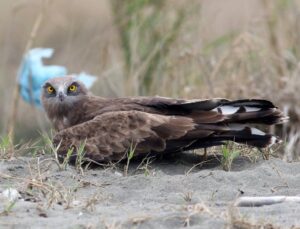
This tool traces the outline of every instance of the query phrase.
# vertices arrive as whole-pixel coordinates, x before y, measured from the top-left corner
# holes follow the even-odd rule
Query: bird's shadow
[[[126,159],[119,162],[115,165],[118,169],[122,170],[127,167],[127,172],[131,175],[148,172],[155,171],[159,171],[169,175],[188,174],[196,172],[202,170],[222,170],[222,155],[209,155],[206,157],[202,155],[197,154],[188,152],[182,153],[177,153],[162,155],[149,155],[145,157],[132,158],[129,163]],[[239,171],[253,166],[253,162],[247,157],[240,156],[234,160],[232,164],[231,171]],[[99,166],[91,164],[89,168],[95,169],[99,169]]]
[[[161,157],[157,157],[154,162],[155,163],[150,164],[154,167],[152,168],[158,169],[168,174],[172,173],[173,174],[177,174],[188,173],[193,172],[199,170],[212,169],[220,167],[222,158],[221,155],[211,155],[205,156],[197,154],[185,152],[183,153],[176,153],[168,155],[165,155]]]

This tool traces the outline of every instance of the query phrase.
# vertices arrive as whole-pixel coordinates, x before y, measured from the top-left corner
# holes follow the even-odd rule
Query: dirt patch
[[[82,174],[73,167],[69,165],[65,171],[60,171],[54,161],[48,157],[34,158],[24,157],[13,160],[0,162],[0,188],[1,192],[0,213],[0,228],[134,228],[178,228],[188,226],[196,228],[220,228],[228,226],[234,226],[242,228],[248,228],[256,226],[283,227],[300,226],[300,220],[298,216],[300,209],[300,204],[292,203],[285,203],[259,207],[233,207],[234,202],[238,196],[247,196],[298,195],[300,188],[300,163],[287,163],[279,159],[261,160],[254,163],[245,158],[240,158],[235,161],[231,172],[224,172],[217,158],[209,158],[207,162],[190,170],[194,164],[190,160],[157,160],[149,165],[142,166],[137,170],[139,162],[131,162],[127,177],[123,175],[122,164],[117,167],[87,169]],[[17,190],[21,196],[12,204],[3,196],[3,192],[9,188]]]

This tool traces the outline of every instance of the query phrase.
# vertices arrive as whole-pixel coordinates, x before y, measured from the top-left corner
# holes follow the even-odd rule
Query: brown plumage
[[[283,116],[282,112],[270,102],[265,100],[241,100],[231,101],[224,99],[198,100],[188,100],[154,97],[121,98],[109,99],[90,95],[82,83],[69,76],[48,80],[43,87],[42,103],[49,118],[57,132],[54,137],[54,144],[60,145],[59,154],[64,157],[70,148],[76,149],[85,142],[85,156],[99,162],[115,161],[123,158],[131,147],[135,149],[134,155],[145,155],[149,153],[167,153],[220,145],[229,140],[257,147],[266,147],[280,141],[277,137],[269,135],[249,125],[254,124],[261,124],[270,125],[284,122],[287,118]]]

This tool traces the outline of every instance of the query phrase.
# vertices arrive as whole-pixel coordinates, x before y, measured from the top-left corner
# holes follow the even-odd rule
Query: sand
[[[190,170],[197,159],[191,158],[184,160],[156,160],[146,167],[136,170],[140,162],[131,162],[127,176],[124,175],[123,164],[116,167],[112,166],[105,168],[97,167],[82,171],[73,166],[67,166],[66,170],[60,170],[51,157],[43,156],[39,158],[23,157],[8,161],[0,161],[0,168],[0,228],[180,228],[184,227],[197,228],[253,228],[263,226],[267,228],[283,228],[300,227],[300,203],[283,203],[258,207],[236,207],[232,205],[239,196],[265,196],[286,195],[291,196],[300,194],[300,162],[288,163],[276,158],[268,160],[259,159],[255,163],[246,158],[241,157],[234,161],[231,172],[227,172],[223,170],[218,159],[213,157],[201,165]],[[9,209],[9,201],[3,192],[9,188],[17,190],[20,196]]]

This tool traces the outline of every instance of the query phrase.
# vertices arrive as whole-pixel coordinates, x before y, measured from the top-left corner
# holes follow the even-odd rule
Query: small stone
[[[120,177],[124,176],[123,175],[123,174],[117,171],[115,171],[114,174]]]
[[[11,202],[21,198],[21,196],[17,190],[12,188],[7,188],[9,189],[4,189],[6,190],[2,191],[2,196],[7,199]]]

